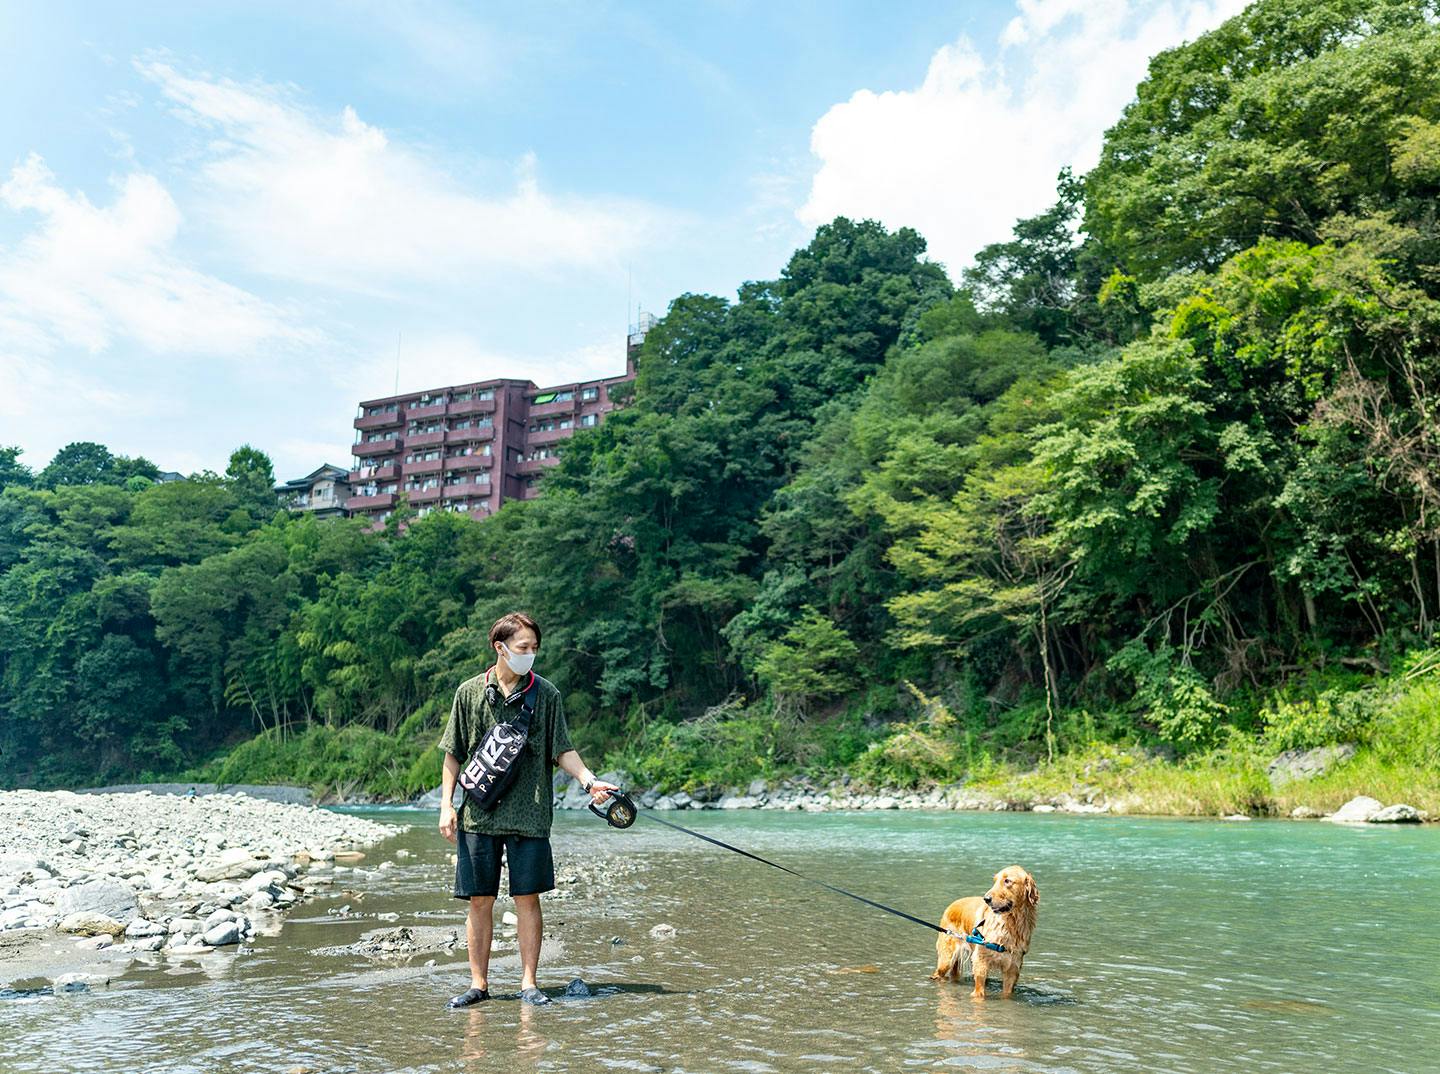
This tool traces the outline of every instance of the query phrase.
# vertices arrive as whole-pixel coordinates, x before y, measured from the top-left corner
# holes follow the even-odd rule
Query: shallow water
[[[602,994],[536,1009],[513,1000],[519,974],[512,954],[492,967],[492,1002],[450,1013],[443,1002],[467,983],[462,954],[397,966],[315,952],[384,925],[374,914],[398,912],[399,924],[460,924],[463,907],[449,896],[449,853],[426,812],[366,811],[398,826],[396,838],[370,851],[368,867],[410,848],[398,868],[336,885],[365,892],[363,901],[339,893],[304,905],[277,938],[262,939],[250,953],[141,968],[92,993],[0,1002],[0,1071],[368,1072],[625,1070],[666,1072],[873,1071],[1101,1072],[1127,1071],[1440,1072],[1440,829],[962,813],[670,813],[675,820],[930,919],[953,898],[982,892],[995,869],[1018,862],[1034,873],[1042,894],[1038,925],[1015,1001],[971,1002],[968,984],[932,983],[933,934],[644,820],[625,833],[612,831],[587,814],[556,817],[556,857],[572,861],[621,854],[631,868],[602,894],[547,904],[547,956],[540,982],[555,995],[577,974]],[[679,930],[672,940],[652,940],[647,931],[663,920]],[[325,911],[348,901],[362,916],[336,919]]]

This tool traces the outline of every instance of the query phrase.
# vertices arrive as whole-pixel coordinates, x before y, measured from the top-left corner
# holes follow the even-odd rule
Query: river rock
[[[766,795],[768,791],[768,783],[763,779],[755,779],[748,786],[746,793],[749,797],[758,798]]]
[[[734,796],[727,795],[722,797],[718,803],[718,808],[722,810],[729,810],[750,809],[758,807],[760,803],[758,798],[746,795]]]
[[[1375,815],[1383,809],[1382,803],[1375,799],[1367,796],[1357,796],[1344,804],[1340,809],[1324,819],[1336,823],[1366,823]]]
[[[105,915],[86,911],[80,911],[67,915],[58,925],[58,931],[85,936],[93,936],[103,934],[118,936],[125,932],[125,924]]]
[[[689,807],[693,800],[691,795],[684,791],[679,791],[670,797],[674,804],[675,808],[682,809]]]
[[[106,949],[114,944],[114,937],[106,932],[81,940],[76,944],[76,948],[82,950],[92,950],[96,951]]]
[[[1407,804],[1394,804],[1378,811],[1368,818],[1368,822],[1373,824],[1390,823],[1420,823],[1423,819],[1419,810]]]
[[[1267,767],[1267,774],[1273,787],[1277,788],[1293,780],[1309,778],[1319,775],[1335,765],[1351,758],[1356,753],[1356,745],[1348,743],[1315,747],[1308,749],[1293,749],[1285,751],[1275,757]]]
[[[581,978],[577,977],[568,982],[565,988],[564,995],[570,998],[587,998],[594,995],[589,987]]]
[[[661,923],[656,925],[649,930],[649,934],[651,938],[659,940],[671,939],[676,936],[677,931],[674,926],[667,923]]]
[[[671,811],[679,808],[678,804],[672,796],[664,795],[656,799],[653,804],[653,808],[658,811]]]
[[[165,925],[142,918],[136,918],[129,923],[125,929],[125,937],[132,940],[167,935],[169,930]]]
[[[1291,810],[1290,817],[1293,819],[1313,819],[1320,818],[1323,814],[1319,811],[1311,807],[1304,805],[1300,805]]]
[[[221,851],[217,858],[196,871],[196,879],[207,883],[248,878],[263,869],[266,863],[263,859],[257,859],[249,849],[236,847]]]
[[[205,932],[203,937],[205,944],[214,947],[224,946],[238,943],[240,936],[240,928],[238,923],[234,921],[225,921],[219,923]]]
[[[73,886],[62,891],[54,900],[54,912],[63,918],[75,913],[84,912],[93,913],[119,920],[127,920],[137,912],[138,906],[135,895],[130,888],[115,882],[99,880]]]

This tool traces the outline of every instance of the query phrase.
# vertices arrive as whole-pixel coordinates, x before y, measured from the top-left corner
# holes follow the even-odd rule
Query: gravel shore
[[[83,794],[20,790],[0,794],[0,986],[35,986],[38,978],[57,990],[82,988],[115,974],[135,956],[194,957],[235,950],[255,935],[278,932],[284,911],[331,884],[332,862],[362,859],[363,850],[391,836],[392,828],[367,819],[237,794],[213,794],[191,798],[148,793]]]

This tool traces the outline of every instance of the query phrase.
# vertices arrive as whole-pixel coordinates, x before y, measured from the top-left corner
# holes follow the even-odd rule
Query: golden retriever
[[[982,896],[961,898],[951,903],[942,916],[940,926],[949,931],[936,936],[937,965],[931,979],[959,980],[963,961],[969,954],[974,982],[972,998],[984,999],[987,976],[992,968],[998,969],[1002,978],[1002,998],[1010,998],[1017,981],[1036,921],[1039,892],[1033,878],[1020,866],[1009,866],[995,875],[991,888]],[[998,951],[957,938],[971,935],[978,925],[985,941],[1000,945],[1006,950]]]

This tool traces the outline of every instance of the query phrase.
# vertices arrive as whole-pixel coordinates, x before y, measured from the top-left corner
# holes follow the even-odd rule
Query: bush
[[[1377,705],[1375,693],[1369,690],[1347,693],[1330,690],[1310,699],[1290,700],[1283,697],[1272,698],[1261,709],[1266,744],[1276,750],[1307,748],[1344,742],[1359,742],[1365,738],[1375,716]]]

